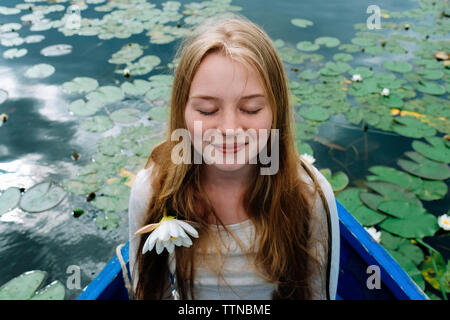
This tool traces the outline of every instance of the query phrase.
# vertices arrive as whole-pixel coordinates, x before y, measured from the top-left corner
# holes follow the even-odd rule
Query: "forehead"
[[[233,60],[219,53],[214,53],[206,56],[201,63],[192,81],[189,96],[202,95],[214,96],[222,100],[238,100],[244,96],[261,94],[265,96],[265,92],[260,79],[259,75],[255,69],[249,66]]]

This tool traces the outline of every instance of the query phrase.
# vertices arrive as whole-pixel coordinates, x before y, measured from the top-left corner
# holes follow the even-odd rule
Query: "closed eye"
[[[250,111],[251,110],[248,110],[242,109],[243,112],[249,114],[257,114],[262,108],[259,109]]]
[[[217,110],[209,112],[198,110],[200,114],[208,116],[209,115],[211,115],[217,112]]]

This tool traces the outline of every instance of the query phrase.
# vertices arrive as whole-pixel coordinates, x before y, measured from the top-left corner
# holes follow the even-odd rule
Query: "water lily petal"
[[[199,236],[197,230],[187,223],[183,221],[177,220],[177,223],[180,224],[187,233],[196,238],[200,237]]]
[[[170,220],[166,220],[160,223],[162,224],[158,227],[158,229],[160,233],[159,239],[163,241],[165,241],[169,239],[170,237],[170,231],[169,227],[171,222]]]
[[[174,248],[174,243],[172,241],[168,241],[165,245],[165,248],[166,246],[168,252],[171,253],[173,252]]]
[[[147,239],[143,247],[143,252],[142,250],[143,255],[146,251],[151,251],[153,248],[158,237],[158,233],[156,232],[159,230],[155,230]]]
[[[150,224],[143,227],[139,229],[134,233],[136,234],[142,234],[151,232],[159,226],[159,223],[153,223],[155,224]]]
[[[162,242],[159,238],[158,241],[156,243],[156,250],[157,254],[159,254],[163,251],[164,247],[164,245],[163,240]]]

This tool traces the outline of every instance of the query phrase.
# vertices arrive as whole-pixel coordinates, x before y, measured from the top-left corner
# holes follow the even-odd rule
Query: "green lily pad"
[[[349,54],[345,53],[338,53],[333,55],[333,59],[336,61],[347,62],[353,60],[353,56]]]
[[[329,48],[335,47],[339,45],[340,45],[340,40],[334,37],[319,37],[315,39],[315,44],[328,47]]]
[[[6,283],[0,287],[0,300],[27,300],[33,297],[35,292],[43,282],[47,276],[47,272],[36,270],[32,271],[26,272],[14,278]]]
[[[379,213],[365,206],[360,200],[359,193],[365,189],[351,188],[347,188],[337,194],[336,198],[362,225],[367,226],[372,226],[379,223],[388,217],[387,216]]]
[[[412,65],[406,62],[402,61],[386,61],[382,64],[384,68],[394,72],[400,73],[404,73],[411,72],[413,68],[412,69]]]
[[[111,157],[121,153],[122,147],[120,141],[121,140],[116,137],[112,136],[110,136],[103,138],[99,139],[97,147],[99,152],[103,154]]]
[[[53,208],[59,204],[63,200],[67,193],[59,186],[53,185],[49,182],[44,182],[35,185],[26,191],[22,197],[20,202],[20,206],[22,210],[32,213],[42,212]]]
[[[442,86],[434,82],[428,81],[420,81],[416,83],[413,83],[414,88],[419,91],[425,93],[432,95],[442,95],[446,93],[446,89]]]
[[[364,183],[370,188],[375,191],[383,197],[385,201],[390,200],[399,200],[412,203],[417,206],[422,206],[421,200],[417,199],[415,194],[409,191],[404,188],[392,183],[380,181],[365,181]]]
[[[115,229],[119,226],[120,222],[120,218],[116,213],[112,212],[107,212],[104,214],[100,215],[96,217],[95,222],[98,228],[103,229],[110,230]]]
[[[109,103],[117,102],[123,100],[125,96],[123,92],[120,88],[113,86],[103,86],[98,88],[94,91],[92,91],[86,95],[86,98],[91,101],[91,100],[95,100],[106,104]]]
[[[441,79],[444,75],[444,74],[441,70],[431,69],[424,69],[422,70],[418,70],[417,73],[421,75],[424,79],[429,80],[437,80]]]
[[[303,71],[299,74],[299,76],[300,78],[306,80],[313,80],[319,77],[319,73],[308,69]]]
[[[412,192],[419,190],[423,187],[423,183],[421,179],[408,173],[392,168],[384,166],[374,166],[369,168],[369,171],[375,174],[377,176],[368,176],[365,178],[369,181],[384,181],[393,183],[407,189]]]
[[[419,141],[413,141],[412,145],[413,149],[429,159],[446,163],[450,163],[450,148],[446,144],[444,139],[439,137],[426,137],[426,139],[429,144]]]
[[[447,195],[448,189],[448,188],[445,182],[437,180],[438,181],[427,180],[423,180],[422,187],[422,188],[414,191],[418,196],[421,199],[427,201],[437,200],[442,199]]]
[[[77,77],[68,82],[64,82],[62,85],[63,90],[69,93],[76,94],[87,93],[92,91],[96,89],[99,85],[97,80],[92,78],[86,77]]]
[[[45,78],[50,76],[55,72],[55,68],[48,64],[42,63],[33,66],[27,69],[24,74],[25,77],[34,79],[39,78]]]
[[[300,140],[297,140],[296,143],[297,149],[299,154],[308,154],[312,156],[314,156],[314,152],[310,145],[307,143]]]
[[[302,42],[298,42],[296,46],[298,50],[303,51],[310,52],[318,50],[321,47],[317,44],[313,43],[309,41],[300,41]]]
[[[150,56],[145,56],[139,59],[137,62],[133,63],[128,63],[127,66],[131,75],[143,75],[148,73],[152,71],[155,67],[161,63],[161,59],[157,56],[153,55],[148,55]],[[124,70],[125,69],[120,69],[115,71],[115,73],[123,74]]]
[[[3,53],[3,57],[6,59],[12,59],[19,58],[26,55],[28,51],[27,49],[23,48],[21,49],[13,48],[7,50]]]
[[[303,28],[314,25],[313,24],[313,22],[309,20],[305,19],[295,18],[296,19],[291,19],[291,23],[295,26]]]
[[[72,46],[67,44],[56,44],[58,45],[53,45],[45,48],[40,51],[41,54],[47,57],[60,56],[64,55],[69,54],[72,52]]]
[[[85,130],[92,132],[104,132],[114,127],[114,123],[112,122],[108,116],[104,116],[100,115],[87,120],[82,121],[81,123],[81,127]]]
[[[384,201],[379,204],[377,209],[394,217],[403,219],[404,218],[409,218],[413,216],[420,215],[426,212],[425,208],[416,206],[410,202],[399,200],[387,200],[389,201]]]
[[[110,116],[113,121],[119,123],[130,123],[135,122],[139,120],[139,117],[137,116],[140,112],[140,110],[132,108],[123,108],[112,112]]]
[[[363,47],[369,47],[376,46],[377,44],[376,40],[370,38],[366,38],[356,37],[351,40],[351,42],[354,44]]]
[[[59,281],[56,280],[41,290],[35,293],[35,295],[30,299],[33,300],[64,300],[65,294],[65,288],[63,284]]]
[[[403,101],[401,97],[400,97],[396,94],[391,94],[388,96],[381,96],[379,101],[383,104],[390,107],[395,108],[401,108],[403,105]]]
[[[349,180],[347,176],[344,172],[340,171],[336,172],[333,176],[330,169],[321,169],[320,171],[329,182],[334,192],[337,192],[344,189],[348,184]]]
[[[155,120],[160,122],[164,122],[168,121],[170,113],[170,108],[166,107],[153,107],[149,109],[148,114],[149,118],[151,118],[151,120]]]
[[[416,152],[407,152],[404,154],[415,161],[400,159],[396,162],[402,169],[414,175],[428,179],[433,180],[447,180],[450,176],[450,169],[448,165],[444,163],[431,160],[428,159]]]
[[[141,56],[143,53],[142,46],[137,43],[129,43],[123,47],[117,52],[112,55],[112,58],[109,59],[108,62],[114,64],[125,64],[130,62]]]
[[[387,218],[387,216],[379,213],[379,212],[373,210],[363,205],[362,205],[352,212],[350,213],[364,226],[365,226],[369,227],[377,224],[381,222]]]
[[[132,83],[128,82],[126,82],[121,85],[121,88],[126,94],[131,95],[144,95],[151,87],[151,83],[145,80],[137,79]]]
[[[433,236],[439,228],[436,217],[430,214],[423,214],[421,215],[416,215],[410,218],[405,219],[389,218],[382,222],[379,226],[383,229],[391,233],[399,236],[405,238],[413,238],[413,239],[426,237],[429,236]]]
[[[87,116],[92,115],[94,114],[104,106],[104,103],[98,100],[91,100],[87,102],[86,103],[83,99],[79,99],[74,101],[70,104],[69,109],[72,112],[76,115],[83,116]]]
[[[0,216],[5,213],[10,211],[16,207],[20,201],[21,195],[20,189],[15,187],[11,187],[7,189],[0,195]]]
[[[396,121],[392,125],[392,129],[399,134],[403,136],[414,138],[430,137],[436,135],[436,130],[425,123],[411,116],[403,116],[399,117],[392,118]]]
[[[304,107],[299,110],[300,115],[307,119],[317,121],[323,121],[327,120],[330,116],[330,115],[327,109],[320,107]]]
[[[385,201],[385,199],[383,197],[373,193],[369,192],[363,192],[363,191],[359,193],[359,197],[362,202],[371,209],[376,211],[380,203]]]

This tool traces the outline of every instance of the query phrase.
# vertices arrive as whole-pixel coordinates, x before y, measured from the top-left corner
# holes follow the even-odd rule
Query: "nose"
[[[222,115],[219,119],[217,128],[222,134],[224,136],[226,135],[228,130],[228,134],[236,133],[237,130],[242,129],[240,122],[239,116],[236,108],[235,107],[228,106],[223,109]]]

